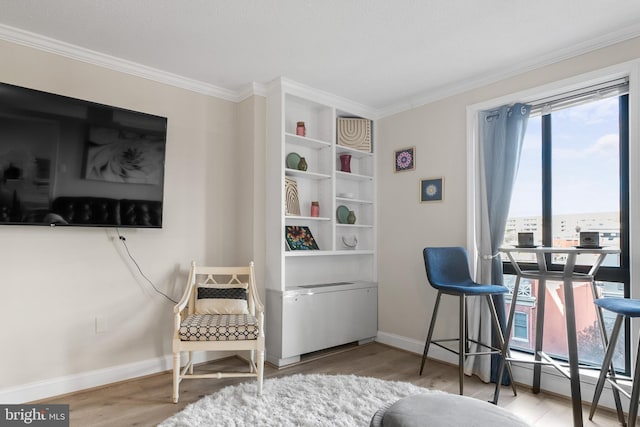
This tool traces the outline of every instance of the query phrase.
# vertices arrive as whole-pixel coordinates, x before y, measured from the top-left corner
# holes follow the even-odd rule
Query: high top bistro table
[[[542,365],[551,365],[557,369],[570,380],[574,426],[583,426],[580,382],[574,297],[573,288],[573,282],[586,282],[590,283],[594,300],[597,296],[594,277],[607,255],[620,253],[620,249],[614,248],[556,247],[504,247],[499,250],[506,254],[516,272],[516,280],[513,292],[514,297],[511,304],[505,336],[505,343],[502,353],[498,378],[502,378],[505,360],[534,364],[533,392],[537,394],[540,390],[540,379]],[[526,361],[509,357],[509,345],[515,312],[516,300],[520,284],[522,278],[538,280],[538,290],[537,294],[538,312],[536,324],[535,356],[533,361]],[[546,280],[563,282],[566,327],[568,350],[568,372],[565,364],[561,364],[545,354],[542,348],[546,286]],[[522,270],[514,257],[514,253],[526,253],[535,254],[539,270]],[[597,255],[588,272],[580,273],[575,271],[576,260],[578,254],[588,254]],[[567,258],[563,271],[552,271],[548,269],[546,258],[554,254],[566,254]],[[596,310],[604,343],[606,349],[607,339],[602,327],[603,323],[602,311]],[[497,404],[499,396],[501,381],[497,381],[493,403]],[[616,395],[616,405],[619,406],[619,397]]]

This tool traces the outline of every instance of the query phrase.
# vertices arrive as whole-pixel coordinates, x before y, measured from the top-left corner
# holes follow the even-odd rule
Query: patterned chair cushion
[[[214,315],[208,314],[193,314],[186,317],[181,324],[179,331],[179,336],[182,341],[224,341],[257,340],[259,333],[258,321],[254,316],[247,314]]]

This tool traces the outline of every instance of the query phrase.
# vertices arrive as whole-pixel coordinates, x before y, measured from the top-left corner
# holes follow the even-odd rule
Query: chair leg
[[[605,352],[608,348],[608,339],[604,319],[603,308],[596,305],[596,313],[602,341]],[[620,396],[620,391],[614,387],[612,389],[618,420],[622,426],[626,426],[626,419],[624,411],[622,407],[622,402]],[[589,283],[594,301],[599,298],[595,280],[593,280]],[[610,365],[608,368],[610,380],[617,383],[614,365]]]
[[[423,370],[424,366],[426,360],[429,347],[431,342],[438,311],[441,297],[441,293],[439,290],[437,296],[431,319],[427,337],[424,349],[419,375],[422,375]]]
[[[250,373],[254,373],[254,365],[256,361],[256,350],[250,350],[249,353],[250,353],[249,370]]]
[[[636,354],[636,360],[634,373],[633,378],[633,382],[630,400],[629,416],[627,425],[630,427],[635,427],[637,419],[638,413],[638,408],[640,396],[640,354]],[[637,349],[640,351],[640,341]]]
[[[466,351],[467,346],[466,327],[466,295],[460,295],[459,320],[459,389],[459,394],[463,396],[464,380],[464,366],[466,357],[467,349]]]
[[[469,318],[468,303],[467,305],[465,301],[465,333],[464,337],[466,344],[465,348],[467,353],[471,353],[471,345],[469,339]]]
[[[179,394],[180,372],[180,352],[174,352],[173,357],[173,402],[178,404]]]
[[[257,369],[258,391],[258,395],[262,395],[263,384],[264,364],[264,351],[262,350],[257,350]]]
[[[617,341],[624,317],[623,315],[617,315],[614,324],[605,355],[598,380],[595,389],[590,411],[589,418],[590,421],[593,417],[597,408],[598,402],[602,392],[607,375],[612,364],[611,362],[614,354]]]
[[[188,354],[189,372],[189,374],[193,374],[193,353],[191,350]]]

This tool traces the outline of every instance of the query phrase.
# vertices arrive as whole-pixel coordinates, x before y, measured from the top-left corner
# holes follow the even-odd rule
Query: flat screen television
[[[23,225],[162,228],[167,118],[7,84],[0,82],[0,224]]]

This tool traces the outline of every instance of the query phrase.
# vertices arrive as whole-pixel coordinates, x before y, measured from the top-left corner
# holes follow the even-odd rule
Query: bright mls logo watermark
[[[0,427],[26,426],[59,427],[69,427],[69,405],[62,404],[44,405],[35,405],[24,404],[20,405],[0,405]]]

